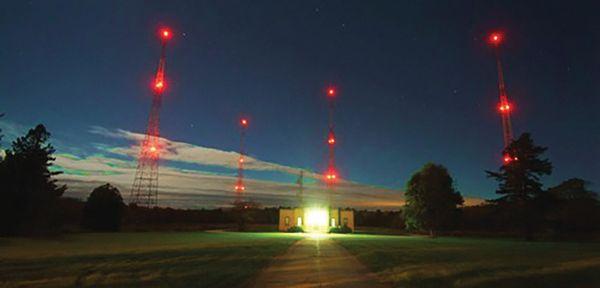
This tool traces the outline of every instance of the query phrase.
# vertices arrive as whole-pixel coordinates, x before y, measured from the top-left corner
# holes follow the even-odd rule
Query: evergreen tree
[[[540,177],[544,175],[550,175],[552,171],[552,163],[547,159],[540,159],[541,156],[548,148],[535,145],[529,133],[525,133],[515,140],[503,151],[505,155],[510,155],[511,161],[500,167],[499,172],[486,171],[488,177],[493,178],[499,182],[499,189],[495,192],[503,196],[496,200],[498,202],[525,202],[532,199],[537,196],[543,191]]]
[[[543,193],[542,184],[539,177],[552,174],[552,163],[547,159],[542,159],[541,156],[548,148],[535,145],[529,133],[525,133],[515,140],[503,151],[504,155],[509,155],[510,161],[499,168],[499,172],[486,171],[488,177],[492,178],[499,182],[499,187],[496,193],[503,196],[493,201],[506,213],[508,222],[509,220],[512,227],[519,228],[526,238],[530,238],[534,227],[540,226],[546,212],[552,205],[550,197]]]
[[[25,136],[17,138],[12,144],[0,166],[0,181],[1,185],[0,196],[4,200],[0,202],[0,210],[3,215],[0,219],[0,233],[6,235],[28,233],[40,233],[54,231],[59,225],[57,209],[58,199],[66,190],[66,186],[59,187],[52,177],[60,173],[50,171],[50,167],[55,159],[51,156],[56,150],[47,142],[51,134],[41,124],[30,130]]]

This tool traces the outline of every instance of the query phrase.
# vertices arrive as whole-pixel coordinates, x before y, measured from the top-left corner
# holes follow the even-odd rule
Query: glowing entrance
[[[305,226],[307,232],[327,232],[329,215],[326,209],[315,208],[311,208],[306,211],[305,218],[306,221]]]

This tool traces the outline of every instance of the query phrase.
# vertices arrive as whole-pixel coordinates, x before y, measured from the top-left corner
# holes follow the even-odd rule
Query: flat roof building
[[[304,232],[318,232],[327,233],[331,228],[335,227],[339,228],[343,227],[347,227],[354,231],[354,214],[352,209],[344,209],[321,207],[308,207],[306,208],[295,208],[285,209],[283,208],[279,210],[279,222],[278,227],[279,231],[289,231],[290,228],[297,227],[301,227]]]

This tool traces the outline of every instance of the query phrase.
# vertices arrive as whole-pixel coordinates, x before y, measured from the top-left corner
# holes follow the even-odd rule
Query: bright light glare
[[[311,232],[320,231],[326,231],[328,226],[328,214],[326,209],[312,208],[307,210],[305,214],[306,224],[307,231]]]
[[[329,236],[328,234],[319,232],[310,232],[312,233],[307,233],[307,236],[312,239],[316,240],[328,238]]]

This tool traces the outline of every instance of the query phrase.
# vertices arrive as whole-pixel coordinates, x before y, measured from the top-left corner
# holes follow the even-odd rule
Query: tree
[[[2,130],[1,128],[0,130],[0,141],[1,141],[3,137]],[[4,115],[4,113],[0,113],[0,117],[1,119]]]
[[[94,189],[85,203],[83,215],[83,226],[92,230],[105,231],[118,231],[120,228],[125,206],[119,190],[115,187],[107,183]]]
[[[47,142],[51,134],[41,124],[30,130],[25,136],[17,138],[12,144],[11,149],[7,151],[5,159],[0,163],[0,182],[2,186],[0,210],[3,215],[0,219],[0,233],[6,235],[29,233],[41,233],[55,231],[59,226],[57,206],[59,197],[65,192],[66,186],[58,186],[52,177],[61,173],[49,171],[55,158],[51,156],[56,150]]]
[[[600,203],[597,194],[587,189],[587,183],[583,179],[575,178],[567,180],[556,186],[548,189],[548,193],[556,200],[553,213],[557,228],[561,232],[575,233],[588,232],[600,228],[597,223],[600,218]]]
[[[496,179],[499,183],[499,188],[496,192],[503,196],[496,200],[502,202],[522,202],[530,200],[539,195],[542,191],[542,184],[539,178],[544,175],[550,175],[552,171],[552,165],[550,161],[546,159],[540,159],[540,157],[547,149],[546,147],[536,146],[533,142],[530,133],[525,133],[515,140],[503,151],[505,155],[510,155],[512,160],[500,167],[499,172],[486,171],[488,177]]]
[[[2,140],[4,135],[2,133],[2,129],[0,129],[0,146],[2,142]],[[4,153],[0,153],[0,161],[4,160],[3,159],[3,155],[2,154]],[[1,119],[4,115],[4,113],[0,113],[0,117]],[[0,152],[3,152],[1,146],[0,147]]]
[[[458,206],[462,205],[464,201],[460,193],[456,191],[453,184],[453,180],[444,166],[431,163],[427,163],[417,172],[413,174],[407,185],[407,189],[405,195],[406,204],[403,211],[405,219],[406,227],[413,230],[427,230],[432,237],[440,230],[451,228],[458,221],[459,211]]]
[[[542,155],[548,148],[535,145],[529,133],[524,133],[503,150],[504,155],[509,155],[510,161],[499,168],[499,172],[486,171],[488,177],[492,178],[499,182],[499,187],[496,193],[503,196],[493,201],[508,212],[511,217],[512,225],[520,228],[528,239],[531,235],[534,224],[541,220],[541,216],[550,205],[548,204],[549,200],[543,192],[542,185],[540,181],[540,177],[551,174],[552,170],[552,163],[547,159],[541,159]]]

